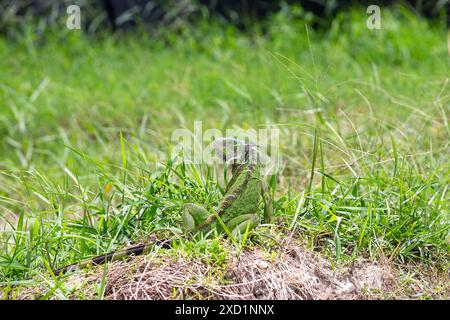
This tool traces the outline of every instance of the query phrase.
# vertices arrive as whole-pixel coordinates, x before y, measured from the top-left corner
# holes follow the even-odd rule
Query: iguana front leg
[[[182,214],[184,231],[188,233],[200,229],[200,226],[206,226],[205,222],[207,221],[211,214],[204,208],[195,204],[189,203],[184,205]]]
[[[264,203],[264,222],[266,223],[270,223],[272,219],[273,213],[272,199],[271,198],[267,184],[264,178],[262,176],[261,181],[261,195],[263,199]]]

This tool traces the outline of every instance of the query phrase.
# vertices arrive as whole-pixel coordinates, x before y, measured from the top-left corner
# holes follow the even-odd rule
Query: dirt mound
[[[251,249],[247,248],[241,252],[235,252],[230,244],[227,248],[228,260],[220,265],[182,254],[183,250],[171,249],[159,249],[149,254],[111,263],[109,265],[93,267],[90,271],[81,270],[58,280],[41,277],[37,285],[30,287],[23,287],[18,291],[11,291],[6,298],[19,299],[33,299],[45,297],[47,299],[96,299],[99,292],[104,292],[105,299],[237,299],[384,299],[423,298],[448,299],[450,291],[448,271],[437,273],[420,265],[408,265],[394,266],[387,259],[374,262],[361,258],[350,264],[340,263],[337,268],[321,254],[310,250],[306,250],[300,241],[287,236],[280,244],[267,250],[257,246]],[[105,280],[105,291],[100,290],[102,281]]]
[[[388,267],[361,261],[347,268],[345,272],[334,270],[329,262],[315,253],[306,251],[299,245],[290,244],[283,247],[281,252],[273,259],[268,259],[266,252],[259,249],[245,250],[229,262],[225,268],[221,270],[216,267],[207,265],[199,260],[182,257],[172,257],[159,253],[134,258],[131,262],[122,261],[111,264],[107,272],[107,280],[105,298],[110,299],[171,299],[186,298],[209,299],[362,299],[371,297],[376,292],[388,290],[392,282],[392,277]],[[103,277],[101,271],[93,280],[97,282]]]

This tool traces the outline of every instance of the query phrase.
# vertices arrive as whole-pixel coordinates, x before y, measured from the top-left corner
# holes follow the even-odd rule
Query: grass
[[[212,21],[199,22],[196,27],[176,33],[167,31],[154,38],[145,33],[90,36],[67,30],[50,30],[44,38],[36,37],[31,26],[17,42],[0,38],[1,75],[0,90],[0,218],[4,227],[0,234],[0,282],[5,286],[25,282],[32,276],[52,281],[49,270],[144,239],[152,232],[168,235],[179,230],[180,208],[186,202],[200,203],[211,209],[221,200],[223,189],[222,168],[203,165],[177,165],[166,158],[172,147],[170,136],[175,128],[193,129],[195,120],[202,120],[203,129],[278,127],[281,131],[280,148],[284,167],[269,184],[274,197],[275,223],[254,231],[255,241],[267,244],[263,236],[293,230],[313,249],[320,251],[336,264],[363,256],[369,259],[387,258],[395,264],[413,263],[448,273],[449,243],[449,133],[448,118],[450,102],[449,61],[445,25],[432,25],[401,8],[382,11],[382,30],[367,30],[365,10],[357,9],[338,16],[326,32],[316,31],[304,24],[293,7],[292,12],[275,15],[263,28],[241,33],[229,26],[225,28]],[[209,263],[225,264],[228,254],[216,237],[181,241],[179,250],[199,256]]]

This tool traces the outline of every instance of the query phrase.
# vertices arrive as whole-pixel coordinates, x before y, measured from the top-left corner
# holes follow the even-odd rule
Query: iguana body
[[[248,229],[256,227],[259,223],[260,219],[257,213],[261,197],[264,201],[265,206],[264,213],[265,222],[271,221],[272,207],[266,184],[260,172],[260,166],[256,147],[235,139],[218,139],[215,143],[217,153],[232,167],[232,177],[226,188],[224,197],[217,209],[215,214],[198,205],[190,203],[183,205],[183,224],[184,234],[159,242],[154,242],[138,245],[122,250],[95,257],[89,260],[73,264],[57,270],[54,274],[59,274],[107,262],[119,260],[131,255],[138,255],[148,252],[156,246],[168,247],[170,242],[198,231],[215,228],[221,231],[222,227],[217,219],[218,215],[234,237],[238,237]]]
[[[260,165],[256,162],[254,163],[245,158],[244,163],[232,164],[232,170],[233,176],[226,189],[224,198],[221,203],[217,211],[217,216],[211,213],[204,208],[195,204],[186,204],[184,207],[183,218],[184,226],[186,231],[194,230],[215,228],[219,230],[223,229],[221,224],[217,219],[218,215],[226,227],[235,238],[244,233],[248,226],[251,229],[257,226],[260,221],[259,215],[257,214],[261,197],[264,199],[265,205],[264,215],[266,222],[270,221],[272,212],[271,203],[267,194],[267,188],[263,179],[260,173]]]

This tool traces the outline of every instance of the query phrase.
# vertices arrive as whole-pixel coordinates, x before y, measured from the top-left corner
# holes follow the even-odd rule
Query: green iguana
[[[182,214],[184,233],[163,241],[154,241],[135,246],[122,250],[101,255],[85,261],[72,264],[54,271],[55,274],[61,274],[90,266],[118,260],[133,255],[138,255],[148,252],[156,246],[163,247],[169,247],[170,242],[184,236],[207,229],[215,228],[222,232],[222,226],[217,219],[218,215],[234,237],[238,237],[246,231],[256,227],[260,223],[260,218],[257,212],[262,197],[264,204],[264,222],[270,222],[272,215],[272,203],[265,180],[260,171],[260,165],[261,156],[257,146],[245,143],[241,140],[229,138],[219,138],[214,143],[216,154],[231,167],[232,177],[226,187],[224,198],[219,205],[215,214],[198,205],[190,203],[184,205]]]

